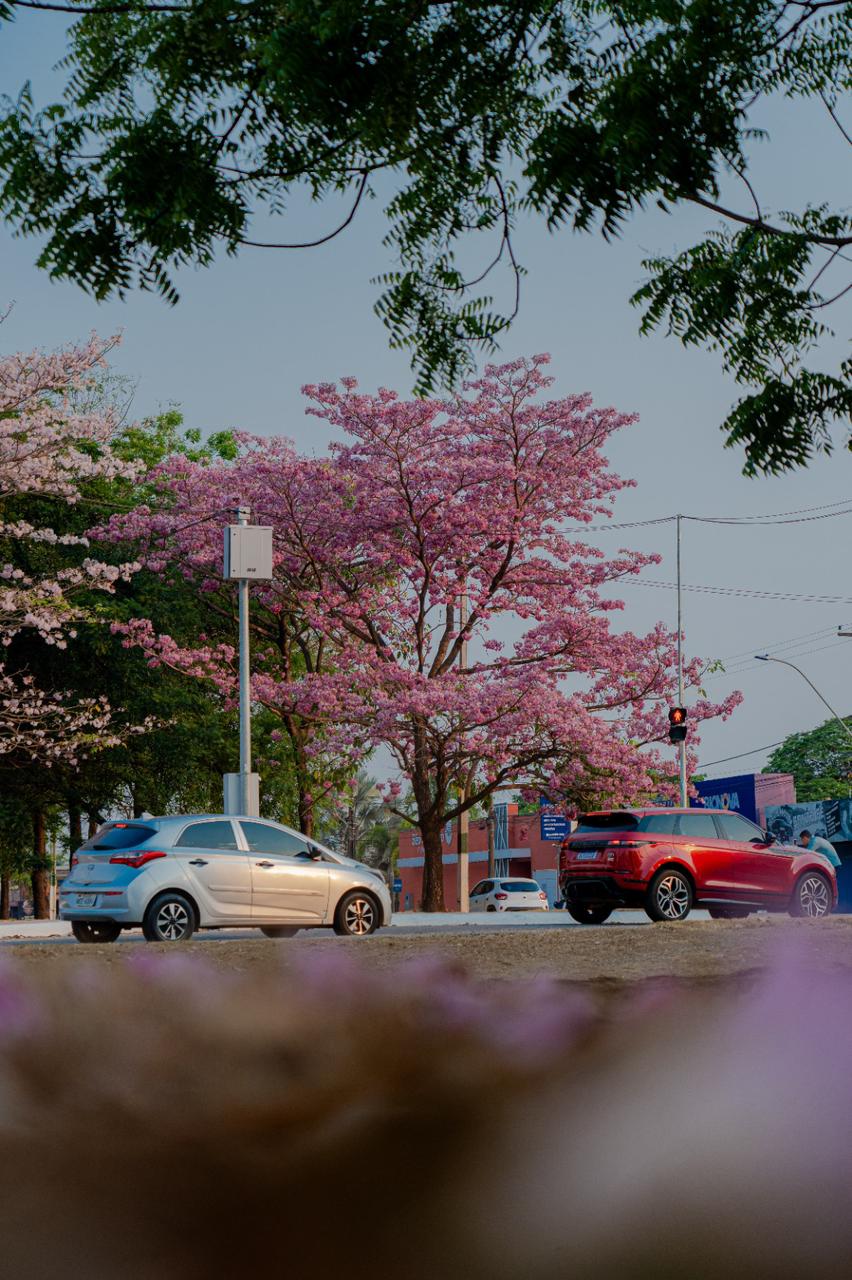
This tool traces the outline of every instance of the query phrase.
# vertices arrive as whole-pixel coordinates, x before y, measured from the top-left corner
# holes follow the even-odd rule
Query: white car
[[[483,880],[472,889],[469,896],[470,911],[548,911],[547,896],[538,882],[528,879],[506,877]]]

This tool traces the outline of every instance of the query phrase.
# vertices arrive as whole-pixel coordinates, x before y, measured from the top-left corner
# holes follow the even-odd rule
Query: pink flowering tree
[[[675,636],[661,624],[644,636],[613,627],[623,608],[612,588],[657,559],[626,550],[609,559],[584,536],[584,526],[608,516],[625,482],[611,472],[603,451],[612,433],[629,425],[633,417],[594,406],[585,394],[547,401],[546,356],[489,369],[451,400],[403,400],[391,391],[360,395],[354,380],[305,388],[312,409],[345,437],[325,461],[299,460],[283,441],[242,440],[243,452],[232,468],[164,472],[176,509],[115,520],[112,531],[143,538],[152,567],[171,563],[165,544],[183,535],[182,560],[218,565],[221,533],[175,532],[196,513],[248,500],[258,521],[276,528],[276,580],[266,596],[271,610],[291,616],[304,643],[320,660],[278,665],[270,645],[252,681],[255,699],[302,726],[306,756],[340,760],[384,744],[412,789],[425,855],[422,905],[432,911],[443,908],[441,826],[506,785],[536,787],[578,806],[635,800],[667,788],[666,707],[674,692]],[[219,646],[177,647],[142,620],[127,635],[159,659],[234,689],[232,654]],[[691,722],[731,713],[740,695],[718,705],[693,692]],[[695,658],[685,668],[690,688],[699,688],[703,665]]]
[[[75,504],[86,481],[134,476],[135,469],[114,456],[109,445],[117,424],[112,413],[83,406],[104,365],[105,355],[114,342],[102,342],[93,337],[88,343],[51,354],[33,352],[0,358],[0,547],[26,543],[34,554],[41,548],[53,548],[52,568],[48,573],[28,572],[17,563],[22,557],[0,554],[0,642],[8,651],[14,640],[18,654],[35,640],[64,649],[75,633],[75,625],[88,615],[86,600],[92,590],[114,591],[116,583],[132,574],[134,564],[106,564],[91,555],[87,538],[57,532],[15,516],[22,499],[45,498]],[[15,663],[10,671],[8,660],[0,665],[0,755],[15,754],[27,759],[71,761],[90,744],[113,745],[121,739],[110,706],[102,699],[77,697],[71,693],[39,688],[23,664]]]
[[[360,395],[354,381],[305,388],[317,413],[349,438],[333,450],[338,475],[326,482],[323,547],[313,560],[315,590],[301,598],[310,622],[337,645],[336,671],[302,683],[296,694],[302,708],[333,724],[357,725],[371,743],[385,743],[412,787],[425,855],[422,905],[432,911],[444,907],[440,834],[443,824],[508,784],[532,785],[578,806],[635,800],[664,789],[672,768],[660,749],[667,737],[666,707],[675,694],[676,637],[660,623],[647,636],[613,628],[624,604],[612,595],[614,584],[659,559],[625,550],[608,559],[583,534],[583,526],[607,517],[624,482],[609,469],[603,450],[612,433],[631,424],[633,417],[593,406],[587,394],[544,401],[546,356],[490,368],[452,400],[400,400],[393,392]],[[730,714],[741,695],[715,705],[700,694],[692,697],[691,722]],[[685,668],[688,685],[699,687],[703,665],[694,658]]]

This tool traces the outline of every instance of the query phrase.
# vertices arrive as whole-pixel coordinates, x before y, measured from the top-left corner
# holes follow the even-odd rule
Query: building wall
[[[761,825],[766,826],[766,810],[768,806],[791,805],[796,803],[796,793],[794,777],[790,774],[756,774],[755,779],[755,788],[758,819]]]

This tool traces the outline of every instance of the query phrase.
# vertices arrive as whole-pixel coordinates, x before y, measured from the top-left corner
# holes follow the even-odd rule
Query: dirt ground
[[[740,922],[717,921],[633,926],[615,924],[589,928],[576,927],[439,934],[397,935],[391,929],[364,941],[306,934],[290,940],[219,940],[212,936],[181,946],[180,953],[196,956],[215,969],[238,974],[265,973],[297,958],[304,964],[317,949],[348,955],[370,968],[386,969],[421,957],[441,957],[479,979],[531,978],[542,975],[603,990],[616,990],[644,980],[667,978],[702,985],[717,979],[734,979],[776,966],[792,953],[810,968],[825,971],[852,968],[852,917],[838,917],[825,921],[793,921],[783,917],[761,917]],[[89,946],[67,943],[0,943],[0,955],[35,972],[55,973],[83,963],[109,966],[120,965],[140,949],[172,955],[176,948],[140,943]]]

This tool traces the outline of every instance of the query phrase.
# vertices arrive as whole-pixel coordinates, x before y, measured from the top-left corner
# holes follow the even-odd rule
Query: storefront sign
[[[727,809],[740,814],[756,823],[759,821],[756,800],[755,774],[732,776],[701,781],[695,784],[701,807],[713,809]]]

